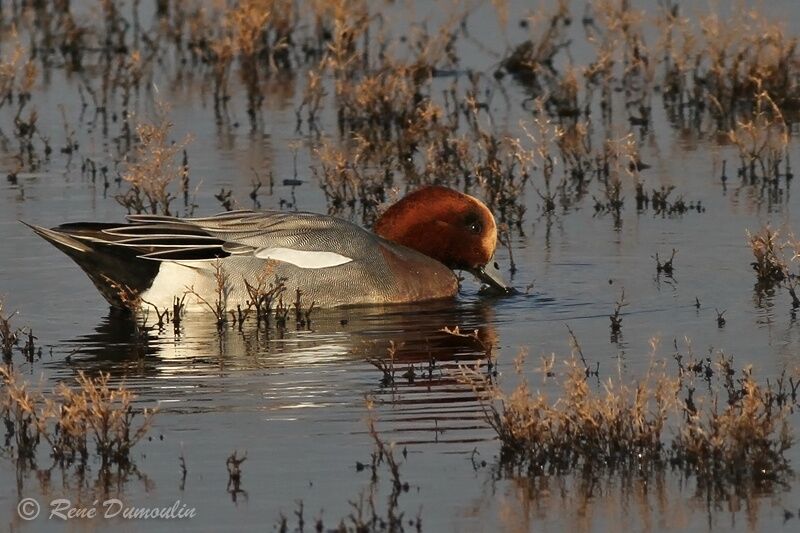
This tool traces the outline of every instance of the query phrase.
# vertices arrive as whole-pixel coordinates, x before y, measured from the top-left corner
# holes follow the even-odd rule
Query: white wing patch
[[[255,257],[262,259],[269,259],[289,263],[301,268],[310,269],[319,269],[333,267],[352,262],[351,258],[333,252],[296,250],[288,248],[274,247],[269,248],[261,248],[255,251]]]

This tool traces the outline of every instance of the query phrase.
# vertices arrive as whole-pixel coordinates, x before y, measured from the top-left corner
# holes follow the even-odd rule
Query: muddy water
[[[0,460],[0,508],[11,529],[42,530],[55,526],[42,518],[24,523],[15,513],[19,498],[34,497],[44,504],[61,496],[86,506],[110,496],[136,506],[171,506],[177,499],[198,511],[190,525],[213,531],[250,527],[271,528],[282,513],[290,518],[302,499],[307,523],[320,516],[333,528],[369,486],[370,472],[355,465],[369,462],[373,447],[366,420],[371,415],[383,440],[394,444],[403,479],[411,488],[399,498],[407,519],[420,514],[424,530],[553,530],[794,530],[800,522],[783,512],[800,508],[800,485],[720,503],[708,503],[690,482],[668,473],[651,480],[603,478],[588,486],[580,479],[529,480],[497,475],[493,467],[499,448],[472,387],[458,381],[459,366],[482,357],[477,347],[439,332],[444,326],[478,330],[496,345],[498,384],[513,386],[514,355],[527,349],[529,378],[538,387],[542,378],[533,371],[541,355],[569,355],[567,324],[575,332],[589,361],[598,362],[601,376],[640,376],[652,361],[651,338],[662,340],[654,356],[671,362],[673,340],[699,354],[720,349],[772,379],[797,365],[800,333],[786,293],[757,297],[744,233],[767,222],[798,229],[797,199],[788,188],[779,202],[770,204],[758,188],[720,180],[722,159],[734,160],[734,151],[711,140],[671,128],[656,96],[652,130],[641,140],[642,159],[652,166],[641,174],[650,188],[671,184],[687,201],[701,202],[705,210],[668,218],[634,210],[631,187],[619,225],[608,215],[595,215],[590,199],[549,217],[541,214],[541,199],[529,188],[524,236],[514,235],[513,250],[518,271],[511,278],[522,294],[501,300],[482,297],[469,279],[456,302],[408,307],[317,311],[309,329],[291,327],[283,334],[249,325],[219,333],[209,317],[188,317],[178,338],[168,329],[133,343],[131,323],[113,315],[85,275],[60,252],[33,236],[18,220],[49,226],[66,221],[122,219],[125,210],[112,199],[120,188],[80,176],[81,155],[112,165],[114,148],[89,112],[82,115],[76,80],[54,69],[33,93],[40,126],[56,148],[65,140],[59,104],[76,131],[81,150],[70,159],[56,150],[38,172],[20,172],[17,182],[0,181],[0,287],[7,309],[18,310],[17,324],[30,325],[44,348],[42,358],[16,367],[45,390],[83,370],[108,372],[140,395],[136,405],[160,408],[150,438],[135,448],[136,471],[104,484],[94,468],[81,477],[54,469],[48,478],[28,472],[18,476],[12,460]],[[213,195],[222,187],[232,190],[239,205],[246,208],[253,170],[276,175],[275,189],[259,194],[262,209],[280,209],[291,201],[298,209],[325,212],[325,200],[309,170],[313,140],[295,130],[295,110],[302,98],[304,75],[269,81],[261,129],[250,131],[241,93],[232,99],[230,118],[215,124],[208,91],[200,77],[174,80],[167,63],[154,79],[159,94],[170,104],[176,139],[190,131],[189,159],[199,214],[221,210]],[[463,68],[492,72],[507,44],[521,41],[527,34],[514,22],[528,8],[512,3],[508,33],[502,35],[490,5],[479,5],[467,21],[471,37],[458,46]],[[520,118],[529,119],[524,88],[507,78],[490,103],[499,126],[515,132]],[[414,363],[414,380],[398,376],[395,387],[382,386],[382,374],[366,360],[385,354],[392,340],[402,361]],[[446,8],[421,2],[415,5],[394,5],[399,28],[415,19],[443,20]],[[232,451],[247,452],[240,494],[228,492],[225,461]],[[626,295],[622,334],[612,343],[608,317],[623,287]],[[677,248],[674,277],[657,276],[653,254],[667,255]],[[761,6],[786,20],[800,23],[792,1]],[[0,153],[2,175],[15,168],[13,138]],[[589,45],[576,38],[572,56],[577,65],[591,58]],[[125,528],[165,530],[176,526],[168,522],[122,523]],[[389,486],[388,473],[381,470],[376,502],[383,508]],[[152,112],[152,93],[146,90],[136,102],[137,114]],[[8,136],[13,115],[2,108],[0,128]],[[86,520],[69,526],[104,529],[110,522]],[[295,171],[295,149],[299,187],[282,185]],[[718,328],[715,309],[725,310],[726,326]],[[508,251],[499,249],[499,262],[508,270]],[[800,447],[789,452],[794,466],[800,464]],[[624,117],[617,117],[616,131],[628,132]],[[180,455],[189,470],[181,483]],[[791,146],[792,161],[800,161],[796,142]],[[656,1],[635,3],[652,11]],[[332,136],[335,117],[326,114]],[[151,6],[141,7],[144,21]]]

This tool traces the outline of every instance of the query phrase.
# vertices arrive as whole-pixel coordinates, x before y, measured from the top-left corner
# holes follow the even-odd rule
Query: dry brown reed
[[[800,87],[795,76],[797,65],[796,37],[788,35],[783,22],[774,20],[755,10],[748,9],[741,3],[732,9],[725,20],[714,11],[699,17],[700,35],[696,34],[695,29],[686,17],[673,12],[665,12],[668,18],[664,26],[667,41],[674,43],[667,48],[669,70],[668,75],[679,98],[702,99],[693,103],[707,106],[723,128],[733,125],[739,112],[751,110],[756,104],[757,95],[763,91],[774,96],[779,107],[783,109],[794,107]]]
[[[7,362],[11,359],[13,352],[19,341],[19,330],[12,325],[11,321],[15,313],[13,313],[7,316],[4,311],[3,306],[4,305],[2,300],[0,300],[0,352],[2,352],[3,357]]]
[[[540,13],[527,19],[526,23],[534,37],[518,45],[502,62],[501,67],[524,83],[533,88],[536,93],[543,93],[556,75],[554,58],[561,49],[567,47],[569,43],[565,30],[571,21],[570,9],[566,0],[559,0],[550,12]]]
[[[584,367],[573,357],[566,360],[559,392],[553,397],[532,388],[522,371],[524,359],[517,359],[518,384],[510,394],[488,387],[484,405],[487,420],[501,441],[501,465],[506,468],[521,469],[531,476],[620,472],[652,472],[672,468],[697,479],[698,483],[726,490],[742,485],[755,486],[784,482],[791,471],[785,453],[793,443],[788,418],[792,401],[782,378],[777,387],[769,382],[764,387],[756,382],[749,367],[737,373],[730,358],[721,355],[715,363],[695,364],[677,357],[680,371],[677,376],[669,376],[663,363],[652,363],[643,378],[635,381],[610,378],[594,387],[587,377]],[[695,392],[694,376],[702,376],[709,385],[709,393],[701,398]],[[484,377],[465,368],[464,375],[468,383],[484,382]],[[553,376],[551,361],[547,375]],[[667,437],[671,426],[672,438]]]
[[[259,111],[264,100],[263,87],[265,78],[272,74],[292,68],[292,51],[297,45],[293,36],[298,22],[296,16],[297,10],[292,2],[285,0],[247,0],[233,3],[218,3],[211,6],[187,2],[188,8],[182,5],[176,6],[169,29],[171,39],[179,44],[179,50],[184,43],[193,63],[207,66],[207,72],[212,81],[215,117],[220,122],[231,96],[230,80],[234,65],[238,62],[239,79],[246,92],[248,117],[253,128],[259,123]]]
[[[782,175],[780,167],[782,163],[787,162],[787,149],[789,142],[789,130],[780,109],[768,92],[761,89],[761,81],[757,79],[758,83],[755,99],[755,106],[752,113],[749,117],[738,120],[736,124],[728,133],[731,143],[735,145],[738,151],[740,160],[740,174],[754,184],[760,177],[776,186]]]
[[[389,387],[394,385],[396,373],[395,361],[398,349],[402,348],[402,344],[397,344],[393,341],[389,341],[386,351],[386,357],[371,357],[366,359],[367,362],[371,364],[383,374],[380,382],[382,387]]]
[[[521,375],[519,385],[508,395],[495,391],[493,400],[486,404],[487,420],[501,440],[503,461],[517,462],[526,465],[532,472],[561,473],[588,468],[608,467],[614,469],[632,466],[640,461],[653,463],[662,461],[662,434],[670,412],[677,399],[678,383],[653,371],[636,386],[609,380],[603,384],[604,393],[595,392],[587,379],[585,368],[574,358],[566,361],[566,373],[562,383],[562,394],[555,400],[550,401],[544,393],[532,392],[526,378]]]
[[[193,296],[214,315],[218,329],[223,329],[227,322],[228,300],[228,296],[231,290],[229,276],[223,265],[221,260],[218,259],[213,262],[215,299],[211,302],[194,290],[194,287],[186,287],[185,294]]]
[[[758,485],[783,482],[790,470],[785,454],[794,442],[788,419],[789,408],[778,404],[773,390],[758,384],[753,377],[751,368],[747,367],[742,372],[736,383],[727,386],[727,403],[720,398],[712,397],[707,404],[698,405],[692,400],[691,408],[685,407],[685,420],[671,443],[671,464],[697,476],[703,483],[719,485],[744,483],[750,485]]]
[[[270,316],[274,306],[278,301],[286,290],[285,279],[281,278],[274,274],[274,264],[270,261],[256,278],[255,282],[252,284],[245,280],[244,281],[249,298],[247,302],[247,312],[255,311],[256,317],[258,323],[264,322],[268,324]]]
[[[756,294],[760,296],[766,293],[771,293],[777,284],[785,288],[791,298],[793,315],[800,306],[800,298],[798,294],[798,283],[800,283],[800,274],[792,266],[800,256],[800,242],[792,235],[782,238],[779,230],[772,229],[768,224],[755,234],[747,232],[748,243],[755,259],[751,264],[756,274],[757,280],[755,287]],[[793,255],[788,257],[788,251]]]
[[[776,283],[783,281],[788,275],[787,261],[784,254],[786,243],[780,240],[780,232],[767,225],[754,234],[747,230],[747,239],[755,260],[751,265],[756,273],[758,283],[766,287],[770,287]]]
[[[16,110],[13,115],[13,136],[17,140],[19,147],[16,157],[20,170],[25,167],[34,170],[39,167],[40,159],[34,145],[35,135],[40,138],[47,154],[50,150],[48,140],[41,135],[37,126],[38,118],[38,113],[35,107],[28,105],[32,98],[32,92],[38,80],[40,71],[34,55],[30,51],[30,47],[22,46],[21,37],[13,26],[9,36],[10,52],[5,53],[0,59],[0,108],[7,104],[12,107],[16,102]],[[22,114],[28,106],[27,117]]]
[[[456,78],[444,92],[437,78],[460,69],[455,44],[466,31],[463,21],[469,10],[462,5],[434,30],[423,24],[402,39],[390,34],[376,9],[364,1],[306,2],[299,7],[285,0],[252,0],[206,4],[191,1],[158,10],[152,30],[146,31],[114,2],[104,2],[100,20],[77,24],[68,4],[61,13],[36,12],[45,30],[30,37],[45,51],[56,41],[68,67],[80,71],[100,53],[99,66],[109,71],[99,88],[88,79],[80,86],[84,107],[87,94],[101,117],[122,115],[122,132],[117,142],[122,156],[132,149],[122,176],[131,187],[116,198],[130,211],[169,212],[177,191],[169,190],[176,174],[180,174],[184,203],[188,206],[187,164],[177,171],[174,157],[186,142],[168,143],[169,124],[162,115],[151,123],[130,127],[134,98],[149,94],[144,90],[169,51],[176,55],[175,81],[200,77],[210,81],[217,123],[232,126],[226,103],[237,94],[232,82],[245,89],[248,114],[253,128],[263,125],[259,117],[266,85],[272,77],[305,69],[304,95],[297,110],[298,125],[304,114],[311,134],[321,134],[320,113],[332,104],[340,138],[314,147],[317,160],[312,167],[326,195],[332,214],[359,210],[363,221],[369,225],[400,177],[408,188],[432,182],[470,190],[476,186],[501,221],[521,233],[526,215],[523,197],[529,185],[543,175],[544,185],[536,188],[545,214],[554,213],[558,204],[568,208],[586,194],[586,178],[593,174],[600,178],[597,208],[618,218],[626,184],[614,177],[608,137],[592,151],[592,101],[595,87],[602,87],[603,116],[610,116],[612,81],[621,80],[632,125],[647,125],[658,55],[642,38],[645,19],[624,0],[594,2],[597,31],[588,37],[597,48],[597,61],[585,68],[556,61],[556,56],[570,45],[566,30],[574,19],[567,2],[557,2],[552,10],[525,21],[534,36],[514,49],[502,62],[504,69],[539,85],[533,122],[537,123],[535,138],[521,139],[495,127],[491,98],[499,81],[475,72]],[[36,64],[26,68],[23,47],[2,72],[26,71],[25,79],[32,80]],[[34,135],[36,118],[34,113],[19,123],[21,139]],[[678,14],[665,15],[664,36],[680,31]],[[573,180],[563,179],[557,190],[550,180],[558,163]],[[229,209],[233,191],[221,191],[221,202]],[[508,16],[503,1],[494,5],[501,20]],[[30,83],[19,84],[23,93]]]
[[[130,466],[132,449],[150,429],[155,410],[143,409],[140,423],[134,423],[138,413],[134,407],[135,395],[123,384],[113,388],[108,374],[91,377],[79,371],[74,388],[62,383],[49,395],[29,390],[29,385],[23,378],[8,367],[0,367],[0,375],[3,379],[0,406],[7,431],[6,442],[15,441],[10,451],[14,457],[34,464],[36,457],[36,450],[42,440],[47,441],[51,457],[61,465],[85,464],[93,457],[99,461],[101,468],[116,466],[126,468]]]
[[[117,201],[131,213],[171,214],[170,205],[177,193],[169,188],[176,182],[186,182],[186,163],[178,158],[192,138],[187,136],[179,142],[172,142],[170,135],[173,124],[169,121],[167,104],[157,103],[154,122],[141,121],[136,127],[137,145],[121,177],[130,186],[129,190],[115,197]]]

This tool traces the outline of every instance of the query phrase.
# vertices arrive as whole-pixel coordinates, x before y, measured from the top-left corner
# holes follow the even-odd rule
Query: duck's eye
[[[476,221],[469,224],[469,228],[470,232],[477,235],[478,234],[482,233],[483,227],[481,223],[477,221]]]

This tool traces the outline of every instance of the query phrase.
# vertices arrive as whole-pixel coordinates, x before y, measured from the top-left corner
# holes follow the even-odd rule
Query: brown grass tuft
[[[179,142],[172,142],[169,137],[173,125],[168,118],[168,108],[165,103],[157,102],[155,118],[153,122],[142,121],[136,126],[137,146],[122,175],[123,180],[129,184],[130,188],[127,192],[116,196],[116,200],[131,213],[171,214],[170,205],[175,198],[175,193],[169,189],[174,182],[185,181],[185,166],[178,157],[191,140],[189,135]]]
[[[501,465],[524,469],[532,476],[581,472],[651,472],[670,467],[696,477],[699,483],[728,488],[744,483],[755,485],[784,482],[791,471],[784,454],[793,442],[788,422],[790,402],[782,381],[778,388],[756,384],[749,366],[737,376],[730,359],[721,356],[715,367],[700,365],[690,373],[678,358],[681,370],[677,377],[668,376],[663,365],[653,364],[644,377],[637,381],[609,379],[595,387],[588,380],[584,368],[574,357],[565,361],[566,368],[557,397],[550,399],[544,392],[533,391],[521,370],[523,361],[517,360],[519,384],[509,395],[495,389],[484,404],[487,419],[501,441]],[[693,375],[700,375],[709,382],[709,394],[701,399],[694,395]],[[468,381],[474,382],[476,377],[465,370]],[[671,439],[667,434],[668,426],[674,426]],[[552,363],[547,373],[552,376]],[[724,392],[728,401],[720,399]]]
[[[150,428],[154,410],[143,409],[142,420],[137,426],[134,421],[138,413],[132,408],[136,396],[122,384],[115,388],[109,384],[110,376],[102,373],[96,377],[90,377],[80,371],[74,388],[61,383],[50,396],[28,390],[27,382],[7,367],[0,367],[0,376],[3,381],[0,393],[0,407],[7,429],[7,441],[14,438],[13,455],[34,464],[38,445],[43,439],[47,442],[52,458],[62,464],[85,464],[93,454],[89,444],[94,443],[94,455],[104,469],[116,465],[124,468],[130,466],[132,448],[144,437]]]

